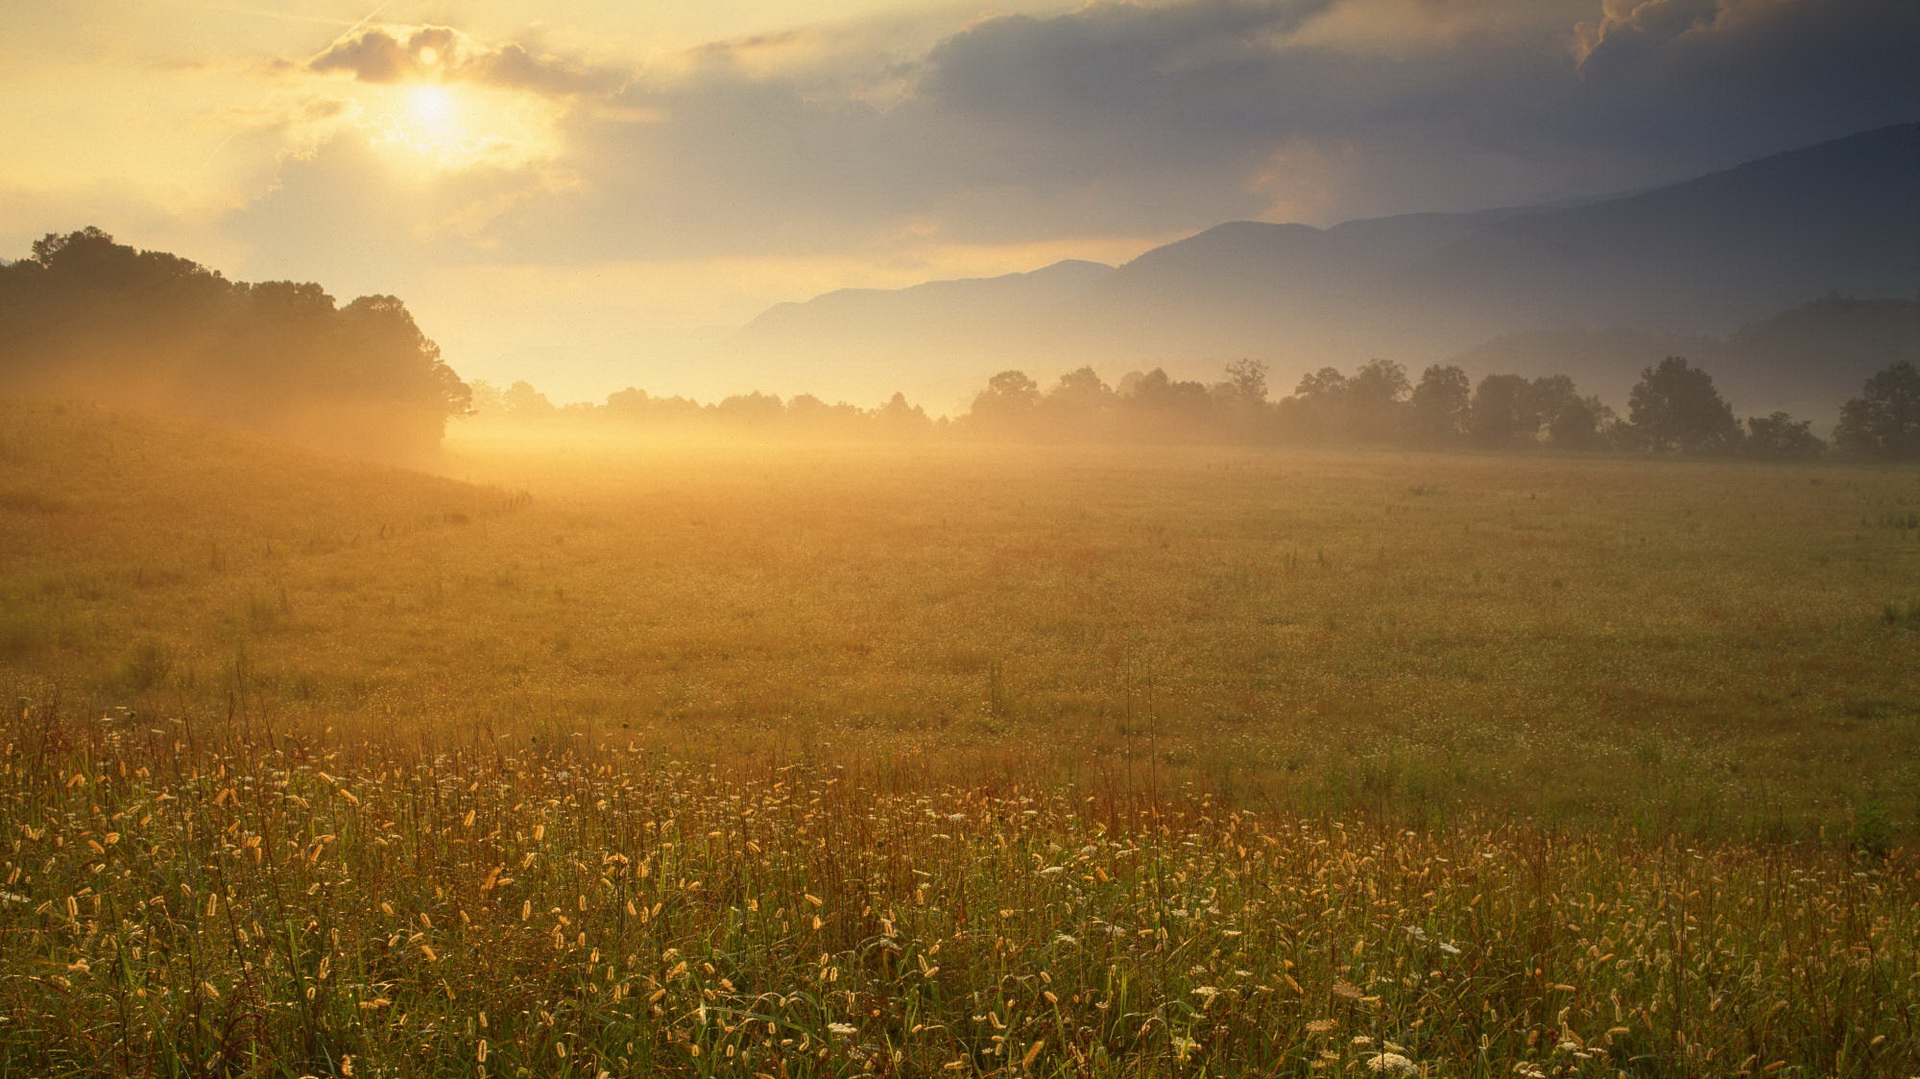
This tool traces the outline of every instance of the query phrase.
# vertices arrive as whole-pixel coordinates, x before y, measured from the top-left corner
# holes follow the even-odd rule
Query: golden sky
[[[351,4],[262,0],[55,0],[0,7],[0,257],[20,257],[37,236],[95,223],[128,244],[174,251],[240,278],[317,280],[343,301],[370,291],[401,295],[462,374],[499,381],[525,376],[563,398],[597,398],[628,384],[705,396],[753,387],[753,373],[724,363],[725,335],[768,305],[838,288],[1029,270],[1066,256],[1114,261],[1229,219],[1334,221],[1351,217],[1559,199],[1669,180],[1920,114],[1909,65],[1920,36],[1912,0],[1158,0],[1146,3],[727,0],[669,3],[454,0]]]

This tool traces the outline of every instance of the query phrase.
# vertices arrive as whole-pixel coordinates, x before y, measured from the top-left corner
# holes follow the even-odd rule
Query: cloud
[[[377,84],[440,78],[534,95],[557,108],[551,165],[568,183],[529,182],[525,172],[494,170],[461,195],[460,227],[423,224],[506,258],[552,262],[866,253],[880,259],[930,245],[1048,243],[1080,238],[1162,235],[1250,216],[1315,220],[1544,200],[1678,179],[1799,145],[1920,116],[1920,90],[1908,68],[1920,49],[1920,6],[1906,0],[1198,0],[1150,4],[1096,2],[1061,14],[992,16],[911,48],[882,33],[826,26],[716,44],[622,70],[550,53],[521,42],[481,42],[447,26],[370,26],[333,42],[305,68]],[[329,183],[375,183],[348,169]]]
[[[552,55],[537,54],[518,42],[489,47],[451,27],[430,25],[414,27],[379,25],[360,29],[337,39],[305,65],[307,70],[320,74],[349,73],[358,81],[379,84],[432,80],[463,81],[554,96],[605,93],[618,88],[621,78],[618,72],[581,65]]]

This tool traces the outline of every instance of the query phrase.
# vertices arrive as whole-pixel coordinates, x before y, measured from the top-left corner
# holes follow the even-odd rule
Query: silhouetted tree
[[[1143,373],[1131,373],[1122,380],[1120,391],[1120,413],[1127,432],[1132,436],[1153,439],[1187,440],[1213,436],[1213,399],[1207,387],[1198,381],[1172,379],[1162,368]]]
[[[363,451],[412,453],[438,443],[446,417],[466,412],[471,394],[395,296],[366,296],[341,307],[318,284],[290,282],[237,283],[179,256],[122,246],[96,227],[48,237],[32,244],[32,258],[0,266],[0,383],[17,392],[59,393],[149,407],[265,429]]]
[[[1843,406],[1841,420],[1836,433],[1836,441],[1843,450],[1857,455],[1903,460],[1920,459],[1920,372],[1909,361],[1901,360],[1870,377],[1865,384],[1862,396],[1850,400]]]
[[[1367,441],[1384,441],[1392,439],[1403,427],[1403,415],[1411,388],[1404,366],[1391,360],[1373,359],[1364,364],[1346,383],[1347,429],[1350,436]]]
[[[887,403],[876,410],[875,419],[878,431],[882,437],[895,438],[922,437],[932,430],[933,424],[923,409],[916,405],[910,405],[902,393],[896,392]]]
[[[1594,448],[1604,443],[1600,433],[1601,426],[1613,417],[1613,411],[1596,397],[1580,395],[1573,380],[1564,374],[1535,378],[1527,389],[1527,411],[1538,417],[1535,434],[1544,429],[1548,441],[1557,447],[1577,449]]]
[[[1263,361],[1243,358],[1228,365],[1226,369],[1226,380],[1224,384],[1237,400],[1256,406],[1265,402],[1269,393],[1267,381],[1268,367]]]
[[[1531,443],[1536,440],[1542,419],[1536,408],[1531,383],[1519,375],[1497,374],[1484,377],[1475,389],[1470,410],[1470,430],[1474,443],[1490,447],[1505,447]]]
[[[1777,411],[1766,417],[1749,417],[1746,422],[1748,433],[1741,445],[1742,453],[1757,458],[1779,460],[1805,460],[1819,457],[1826,451],[1826,442],[1811,433],[1811,421],[1795,421],[1787,412]]]
[[[1549,442],[1558,447],[1569,449],[1595,449],[1605,445],[1606,438],[1603,432],[1615,418],[1615,412],[1597,397],[1590,395],[1566,401],[1553,415],[1547,427]]]
[[[1096,437],[1107,433],[1113,410],[1119,397],[1090,366],[1064,373],[1039,403],[1039,424],[1050,437]]]
[[[991,432],[1002,435],[1025,433],[1040,396],[1038,384],[1023,372],[1016,370],[1007,370],[990,377],[986,389],[975,397],[970,414],[972,422]]]
[[[1347,408],[1349,381],[1339,370],[1329,366],[1304,375],[1298,383],[1292,396],[1282,402],[1282,414],[1290,431],[1296,436],[1311,439],[1337,439],[1347,435]]]
[[[1468,429],[1472,391],[1471,384],[1465,372],[1458,366],[1437,364],[1427,367],[1411,394],[1411,411],[1412,435],[1416,441],[1430,445],[1444,445],[1459,441]]]
[[[1639,447],[1664,452],[1677,451],[1687,453],[1717,452],[1732,448],[1741,432],[1729,405],[1720,397],[1707,373],[1688,364],[1682,357],[1669,356],[1656,366],[1646,368],[1629,396],[1629,427]]]

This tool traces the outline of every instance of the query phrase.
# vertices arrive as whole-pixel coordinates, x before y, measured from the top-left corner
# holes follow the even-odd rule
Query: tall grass
[[[73,724],[45,704],[8,717],[0,776],[0,830],[10,837],[0,915],[0,1074],[337,1075],[1318,1075],[1907,1075],[1920,1052],[1920,866],[1910,854],[1856,855],[1830,845],[1685,845],[1468,818],[1436,830],[1401,830],[1364,815],[1316,818],[1228,806],[1201,788],[1158,790],[1111,775],[1053,788],[1024,785],[1016,765],[957,784],[929,780],[912,759],[876,758],[843,766],[698,767],[610,744],[509,749],[480,740],[251,738],[123,717]]]

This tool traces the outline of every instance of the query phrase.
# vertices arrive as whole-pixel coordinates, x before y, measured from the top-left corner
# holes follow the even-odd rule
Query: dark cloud
[[[1063,237],[1168,233],[1256,215],[1321,219],[1542,200],[1668,181],[1827,138],[1920,117],[1920,84],[1910,69],[1920,50],[1920,4],[1909,0],[1500,0],[1197,0],[1170,4],[1097,3],[1054,17],[991,17],[910,55],[849,47],[805,32],[708,46],[671,71],[611,73],[513,45],[485,46],[445,27],[367,29],[335,43],[308,67],[376,82],[421,77],[430,47],[440,75],[568,97],[563,164],[579,182],[531,191],[486,221],[490,241],[519,257],[573,260],[881,250],[925,241],[1015,242]]]
[[[315,73],[348,73],[361,82],[380,83],[436,79],[471,82],[558,96],[607,92],[617,88],[621,80],[616,73],[594,69],[553,56],[536,54],[517,42],[497,47],[484,46],[449,26],[404,27],[373,26],[338,39],[305,66]]]

